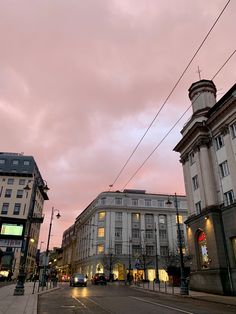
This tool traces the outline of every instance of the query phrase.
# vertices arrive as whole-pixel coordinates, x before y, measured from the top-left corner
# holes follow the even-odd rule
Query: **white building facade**
[[[188,205],[190,216],[186,222],[188,226],[188,242],[190,252],[193,256],[191,273],[190,288],[203,291],[222,294],[236,294],[236,202],[235,198],[236,192],[236,84],[216,103],[216,88],[213,82],[208,80],[202,80],[190,85],[189,96],[192,103],[193,113],[191,118],[181,132],[183,137],[174,150],[181,154]]]
[[[169,280],[166,271],[166,259],[168,255],[178,254],[176,211],[174,204],[170,206],[166,204],[169,195],[155,194],[149,194],[142,190],[124,190],[124,192],[117,191],[103,192],[78,216],[75,222],[76,251],[74,263],[76,271],[88,274],[89,278],[97,272],[103,272],[108,275],[112,274],[114,279],[125,280],[128,272],[130,271],[132,276],[152,280],[156,277],[157,268],[160,280]],[[177,196],[182,238],[185,249],[186,243],[185,239],[186,233],[184,221],[187,217],[187,205],[185,196]]]

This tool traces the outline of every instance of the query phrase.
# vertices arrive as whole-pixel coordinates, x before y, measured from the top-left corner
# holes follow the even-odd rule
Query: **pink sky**
[[[50,200],[45,205],[46,218],[41,230],[40,241],[45,241],[41,248],[45,250],[52,205],[59,209],[62,216],[60,220],[54,220],[50,247],[60,245],[63,231],[71,225],[82,210],[101,192],[108,189],[131,152],[155,115],[204,37],[228,0],[200,0],[196,1],[184,0],[72,0],[30,1],[6,0],[0,2],[0,95],[1,151],[23,152],[27,155],[33,155],[43,176],[50,188],[49,194]],[[163,136],[189,105],[188,89],[193,82],[198,80],[197,67],[201,68],[202,78],[211,79],[235,48],[236,1],[232,0],[208,39],[131,161],[114,187],[115,190],[122,189],[136,169],[159,142]],[[130,183],[127,188],[143,189],[153,193],[185,193],[179,155],[171,150],[181,138],[180,131],[190,116],[189,112],[134,179]],[[218,100],[235,82],[236,56],[234,56],[214,81],[219,91]]]

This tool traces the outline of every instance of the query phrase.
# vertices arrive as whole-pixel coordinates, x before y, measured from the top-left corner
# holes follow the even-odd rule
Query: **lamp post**
[[[42,216],[38,217],[34,217],[34,212],[36,197],[37,188],[39,188],[41,192],[44,196],[44,199],[48,199],[47,194],[47,193],[49,189],[47,185],[47,182],[40,177],[36,177],[34,180],[32,193],[30,203],[28,215],[27,220],[28,225],[26,229],[26,234],[25,238],[22,242],[21,253],[19,269],[19,272],[16,286],[14,290],[14,295],[24,295],[24,285],[26,277],[26,268],[28,252],[30,241],[30,236],[32,223],[41,223],[43,222],[43,218]],[[31,189],[28,184],[24,187],[24,190],[28,193]]]
[[[56,218],[59,219],[61,216],[59,210],[53,208],[52,206],[51,216],[50,220],[49,231],[48,235],[46,251],[45,255],[44,266],[42,280],[42,286],[45,286],[46,284],[46,272],[48,264],[49,247],[51,234],[52,224],[53,219],[55,211],[56,212],[57,212]]]
[[[155,254],[156,252],[155,257],[155,263],[156,269],[155,268],[156,275],[155,273],[156,277],[155,282],[158,283],[159,283],[159,271],[158,267],[159,269],[158,264],[158,248],[157,233],[157,227],[155,222],[155,247],[156,245],[155,250],[156,251]]]
[[[131,253],[130,249],[131,239],[129,239],[128,244],[128,251],[129,265],[128,272],[129,286],[131,283]]]
[[[188,288],[188,284],[186,278],[184,266],[183,249],[181,231],[179,217],[179,213],[177,196],[175,192],[174,199],[174,205],[176,210],[177,222],[178,238],[179,246],[180,264],[181,277],[180,280],[180,294],[183,295],[188,295],[189,293]],[[168,205],[172,204],[172,202],[168,199],[169,200],[165,203]]]

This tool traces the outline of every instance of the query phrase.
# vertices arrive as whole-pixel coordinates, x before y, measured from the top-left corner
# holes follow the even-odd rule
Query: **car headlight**
[[[84,278],[84,282],[87,282],[87,278]]]
[[[78,282],[78,278],[74,278],[74,281],[77,282]]]

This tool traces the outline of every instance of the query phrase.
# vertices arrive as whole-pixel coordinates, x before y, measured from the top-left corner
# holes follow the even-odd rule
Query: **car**
[[[92,284],[96,285],[98,284],[102,284],[107,285],[107,279],[104,273],[96,273],[92,278],[91,280]]]
[[[0,282],[2,282],[7,281],[7,277],[1,274],[0,275]]]
[[[73,275],[70,278],[70,286],[82,286],[86,287],[87,285],[87,277],[82,274],[77,273]]]

